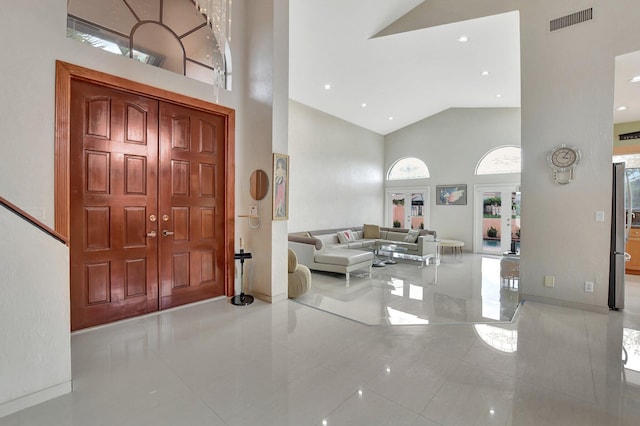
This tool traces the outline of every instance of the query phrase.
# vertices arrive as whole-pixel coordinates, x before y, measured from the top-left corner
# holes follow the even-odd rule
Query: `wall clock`
[[[560,184],[568,184],[573,180],[575,167],[579,162],[581,158],[581,153],[579,149],[573,146],[563,144],[550,151],[547,155],[547,163],[552,168],[555,181]]]

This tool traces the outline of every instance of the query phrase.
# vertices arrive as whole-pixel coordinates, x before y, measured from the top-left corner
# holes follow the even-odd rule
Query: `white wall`
[[[249,180],[253,170],[262,169],[271,177],[273,152],[288,154],[287,128],[288,108],[288,0],[248,0],[246,14],[246,43],[248,77],[246,81],[246,100],[243,119],[246,140],[250,142],[242,152],[238,152],[239,165],[237,185],[238,195],[237,211],[241,214],[248,214],[249,206],[259,206],[259,221],[252,219],[252,225],[261,224],[258,229],[250,228],[248,219],[238,219],[238,233],[246,241],[245,249],[255,255],[245,266],[247,292],[270,302],[286,299],[288,290],[287,283],[287,221],[272,221],[272,181],[267,196],[258,203],[249,196]]]
[[[69,252],[66,246],[0,206],[0,229],[2,233],[0,240],[0,254],[2,261],[0,268],[0,343],[0,417],[45,400],[70,392],[71,388],[71,371],[69,317]],[[23,267],[28,262],[29,267]]]
[[[55,59],[61,60],[210,102],[215,102],[214,92],[211,86],[170,72],[108,53],[66,38],[66,0],[50,0],[45,2],[12,2],[0,16],[0,38],[6,41],[2,54],[0,89],[0,128],[3,132],[0,147],[0,194],[53,228],[53,215]],[[281,144],[286,137],[286,114],[282,114],[282,99],[277,114],[271,114],[271,101],[260,104],[264,111],[259,117],[246,112],[248,92],[267,93],[270,98],[287,99],[286,89],[280,81],[284,76],[279,76],[277,88],[271,75],[262,76],[261,60],[249,61],[267,49],[268,67],[275,68],[272,57],[277,56],[278,71],[282,72],[283,57],[288,45],[286,27],[278,19],[286,19],[282,8],[288,5],[287,0],[234,0],[232,45],[234,78],[234,92],[221,91],[219,103],[236,109],[236,170],[237,194],[242,191],[239,183],[248,180],[250,167],[243,164],[250,155],[260,167],[270,168],[271,148],[275,127]],[[66,283],[59,289],[57,279],[53,286],[55,290],[40,288],[45,285],[40,279],[28,283],[37,295],[25,294],[20,287],[26,286],[21,277],[32,278],[33,259],[54,259],[53,269],[67,271],[69,262],[46,244],[36,246],[28,237],[0,245],[0,270],[5,271],[9,261],[13,271],[23,271],[10,277],[2,275],[0,284],[3,294],[10,294],[14,312],[29,311],[39,313],[55,311],[54,315],[28,320],[19,331],[26,336],[49,335],[55,342],[46,342],[46,350],[34,340],[24,339],[15,343],[14,352],[6,353],[6,343],[0,351],[0,370],[4,371],[21,352],[47,360],[36,366],[17,365],[9,378],[3,375],[0,402],[16,407],[11,403],[69,378],[69,319],[68,295],[69,277],[62,274],[58,277]],[[287,265],[285,261],[276,274],[267,273],[260,290],[269,297],[273,291],[282,295]],[[271,239],[279,237],[283,259],[286,255],[286,228],[286,224],[272,234],[270,220],[266,227],[256,231],[268,243],[265,253],[271,253]],[[245,36],[247,16],[255,26],[266,24],[271,30],[260,34],[267,39],[277,37],[277,43],[269,42],[255,34],[251,39]],[[0,325],[0,335],[5,343],[5,336],[11,336],[11,322],[3,321]],[[272,12],[263,14],[264,8],[276,8],[277,19]],[[276,285],[271,282],[271,276],[280,277]],[[46,300],[52,291],[58,291],[53,299]],[[264,139],[254,140],[255,135],[265,135]],[[246,133],[251,128],[251,139]],[[60,328],[67,331],[61,335]]]
[[[607,304],[611,199],[611,160],[612,150],[614,67],[616,55],[640,49],[640,9],[635,1],[617,0],[596,3],[579,0],[521,2],[522,124],[523,167],[522,174],[522,216],[521,279],[524,298],[548,298],[560,303],[606,310]],[[583,157],[575,172],[575,180],[569,185],[556,185],[544,160],[547,152],[560,143],[573,144],[582,150]],[[594,10],[594,20],[551,33],[548,28],[549,20],[592,6]],[[543,275],[556,276],[555,288],[543,287]],[[598,209],[606,212],[606,222],[595,222],[595,213]],[[584,293],[584,283],[595,280],[594,293]]]
[[[291,100],[289,100],[289,131],[290,173],[291,180],[289,232],[350,226],[360,226],[365,223],[383,223],[383,193],[384,137],[378,134],[351,124]]]
[[[397,160],[407,157],[415,157],[424,161],[430,171],[430,178],[422,180],[400,181],[387,182],[387,187],[418,186],[427,186],[431,188],[430,210],[431,214],[429,228],[435,230],[441,238],[464,240],[467,250],[471,250],[473,239],[473,229],[474,185],[492,183],[520,183],[520,174],[510,174],[486,176],[475,176],[475,169],[481,158],[489,151],[497,147],[508,145],[520,146],[520,108],[452,108],[385,136],[385,173]],[[435,185],[467,184],[467,206],[444,206],[435,204],[436,196]]]

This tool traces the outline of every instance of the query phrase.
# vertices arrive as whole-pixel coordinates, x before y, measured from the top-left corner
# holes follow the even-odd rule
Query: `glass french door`
[[[504,186],[476,186],[475,207],[475,222],[474,251],[478,253],[499,254],[514,250],[519,253],[520,245],[520,219],[521,193],[516,190],[516,185],[508,185]]]
[[[428,229],[429,225],[429,188],[419,188],[409,189],[403,188],[401,189],[387,189],[386,198],[385,220],[388,227],[412,229]]]

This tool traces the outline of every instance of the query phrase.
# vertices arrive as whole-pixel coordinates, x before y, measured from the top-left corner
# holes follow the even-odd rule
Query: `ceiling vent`
[[[550,30],[551,32],[574,25],[593,19],[593,8],[589,8],[584,10],[552,20],[550,22]]]

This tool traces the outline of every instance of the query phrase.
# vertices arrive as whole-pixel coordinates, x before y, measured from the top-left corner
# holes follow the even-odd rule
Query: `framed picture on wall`
[[[467,184],[461,184],[459,185],[436,185],[436,205],[467,205]]]
[[[273,220],[288,220],[289,212],[289,156],[284,154],[273,153]]]

